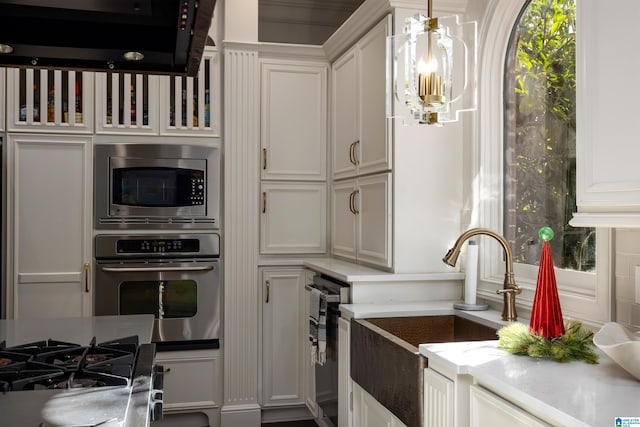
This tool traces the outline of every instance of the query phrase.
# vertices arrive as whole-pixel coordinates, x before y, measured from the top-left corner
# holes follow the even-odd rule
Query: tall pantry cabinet
[[[317,255],[325,255],[327,246],[327,153],[328,109],[327,100],[329,67],[317,50],[306,49],[305,54],[293,59],[291,52],[283,56],[277,53],[263,54],[260,60],[261,79],[260,166],[260,255],[265,257]],[[313,392],[311,385],[313,367],[310,363],[308,333],[308,295],[303,286],[311,282],[313,274],[305,269],[279,262],[277,266],[260,267],[261,285],[261,405],[267,410],[262,417],[277,417],[279,412],[304,410],[305,405],[315,414]]]
[[[356,261],[363,262],[387,269],[392,267],[391,232],[391,183],[392,175],[391,140],[386,118],[389,88],[387,78],[386,37],[391,34],[391,17],[387,16],[363,37],[350,49],[332,64],[332,165],[331,220],[332,254]]]

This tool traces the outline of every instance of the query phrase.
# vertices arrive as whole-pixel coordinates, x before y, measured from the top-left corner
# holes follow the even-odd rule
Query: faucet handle
[[[499,289],[495,292],[498,294],[503,294],[510,293],[519,294],[522,292],[522,288],[517,285],[514,284],[513,286],[508,288],[503,289]]]

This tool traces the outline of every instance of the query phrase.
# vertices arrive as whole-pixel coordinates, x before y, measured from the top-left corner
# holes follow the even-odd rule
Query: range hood
[[[195,76],[200,64],[212,18],[216,0],[0,0],[0,66],[105,71]]]

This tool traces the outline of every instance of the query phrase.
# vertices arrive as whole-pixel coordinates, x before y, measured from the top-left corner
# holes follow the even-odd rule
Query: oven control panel
[[[116,244],[117,252],[119,254],[174,253],[196,253],[200,251],[199,239],[180,239],[134,239],[118,240]]]

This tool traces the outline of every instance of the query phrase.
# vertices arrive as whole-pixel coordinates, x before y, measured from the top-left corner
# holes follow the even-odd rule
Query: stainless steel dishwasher
[[[322,291],[321,298],[326,300],[326,360],[323,364],[315,363],[315,382],[316,402],[321,412],[319,420],[326,427],[338,427],[338,362],[340,349],[338,343],[338,320],[340,316],[339,305],[350,302],[350,284],[322,275],[315,275],[313,285],[307,286],[310,291],[312,287]]]

